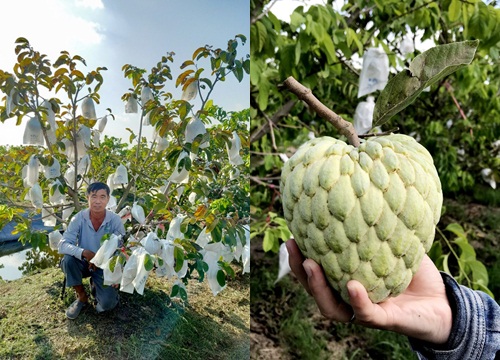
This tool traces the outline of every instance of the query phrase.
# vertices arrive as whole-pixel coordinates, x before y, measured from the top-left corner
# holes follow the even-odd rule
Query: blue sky
[[[116,119],[108,123],[104,135],[128,138],[129,133],[124,128],[129,127],[137,133],[139,128],[139,114],[124,114],[124,103],[119,99],[132,86],[130,81],[124,78],[121,68],[125,63],[149,70],[168,52],[175,52],[174,62],[171,66],[174,79],[167,89],[176,99],[181,97],[181,88],[175,88],[175,79],[181,71],[179,67],[184,60],[190,59],[194,50],[206,44],[225,49],[228,40],[239,34],[247,36],[247,45],[238,48],[239,58],[249,53],[249,0],[243,0],[86,0],[17,0],[10,2],[0,24],[0,69],[11,72],[15,61],[14,42],[17,37],[26,37],[35,49],[47,55],[54,63],[61,50],[68,50],[72,56],[78,54],[86,60],[87,66],[84,72],[93,70],[99,66],[105,66],[108,70],[103,72],[104,82],[100,92],[101,102],[96,108],[98,117],[106,114],[105,108],[111,108]],[[230,111],[240,110],[249,107],[249,76],[239,83],[230,75],[225,82],[216,87],[211,96],[215,103]],[[18,145],[22,143],[24,124],[16,127],[14,119],[10,119],[0,125],[0,145]],[[147,126],[143,133],[151,140],[152,128]],[[194,100],[196,109],[200,101]],[[204,74],[209,74],[208,68]],[[0,99],[5,95],[0,93]]]

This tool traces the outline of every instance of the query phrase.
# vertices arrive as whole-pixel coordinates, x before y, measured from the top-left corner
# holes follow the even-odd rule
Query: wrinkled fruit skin
[[[428,151],[411,137],[399,134],[371,138],[356,148],[342,141],[329,137],[318,138],[305,142],[283,167],[280,184],[285,218],[303,255],[314,260],[322,266],[329,282],[341,295],[345,301],[350,302],[346,285],[352,279],[360,281],[365,287],[372,302],[377,303],[403,292],[418,269],[424,255],[430,248],[434,238],[435,226],[439,220],[443,199],[440,181],[431,156]]]

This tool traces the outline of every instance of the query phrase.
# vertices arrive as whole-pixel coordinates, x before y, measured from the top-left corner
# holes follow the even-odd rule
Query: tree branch
[[[283,117],[288,115],[290,111],[294,106],[298,100],[290,100],[278,110],[272,117],[272,118],[261,127],[257,129],[251,134],[250,139],[250,143],[257,141],[265,135],[270,129],[270,123],[277,124],[279,120]]]
[[[352,124],[328,108],[323,104],[313,95],[311,90],[307,88],[292,77],[288,77],[284,82],[284,85],[292,92],[305,102],[320,116],[331,123],[343,135],[347,137],[349,143],[357,148],[361,142]]]

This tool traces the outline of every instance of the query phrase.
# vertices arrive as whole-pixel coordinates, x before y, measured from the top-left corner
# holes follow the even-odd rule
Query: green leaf
[[[466,236],[465,232],[463,228],[460,224],[456,223],[451,223],[444,229],[453,233],[457,236],[462,238],[466,238]]]
[[[256,24],[257,29],[257,33],[258,37],[256,38],[258,46],[258,51],[261,52],[266,42],[267,34],[267,30],[265,26],[262,22],[258,21]]]
[[[175,265],[174,270],[177,272],[181,270],[184,262],[184,253],[182,249],[176,246],[174,249]]]
[[[178,292],[179,294],[179,288],[181,288],[177,285],[174,285],[172,288],[171,295],[169,296],[173,297],[177,296]]]
[[[459,0],[451,0],[448,10],[448,17],[451,22],[457,21],[459,19],[461,12],[461,1]]]
[[[475,40],[442,45],[430,49],[416,57],[409,66],[409,70],[404,70],[391,79],[380,94],[375,106],[373,119],[373,127],[378,126],[386,122],[394,115],[411,104],[424,89],[457,70],[471,63],[474,57],[479,41]]]
[[[275,240],[274,234],[269,230],[265,232],[263,242],[263,248],[265,252],[267,252],[273,250],[274,246]]]
[[[217,275],[217,280],[218,284],[222,287],[224,287],[226,282],[225,279],[225,274],[222,270],[218,270]]]
[[[154,262],[150,254],[146,254],[145,258],[144,259],[144,268],[147,270],[145,271],[150,271],[152,270],[154,266]]]

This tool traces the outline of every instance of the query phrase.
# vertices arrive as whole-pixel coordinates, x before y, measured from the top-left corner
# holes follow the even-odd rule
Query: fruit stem
[[[328,121],[343,135],[347,137],[349,143],[355,147],[360,146],[360,140],[352,124],[341,117],[318,100],[313,94],[311,90],[303,85],[290,75],[284,82],[285,86],[300,99],[307,103],[319,116]]]

